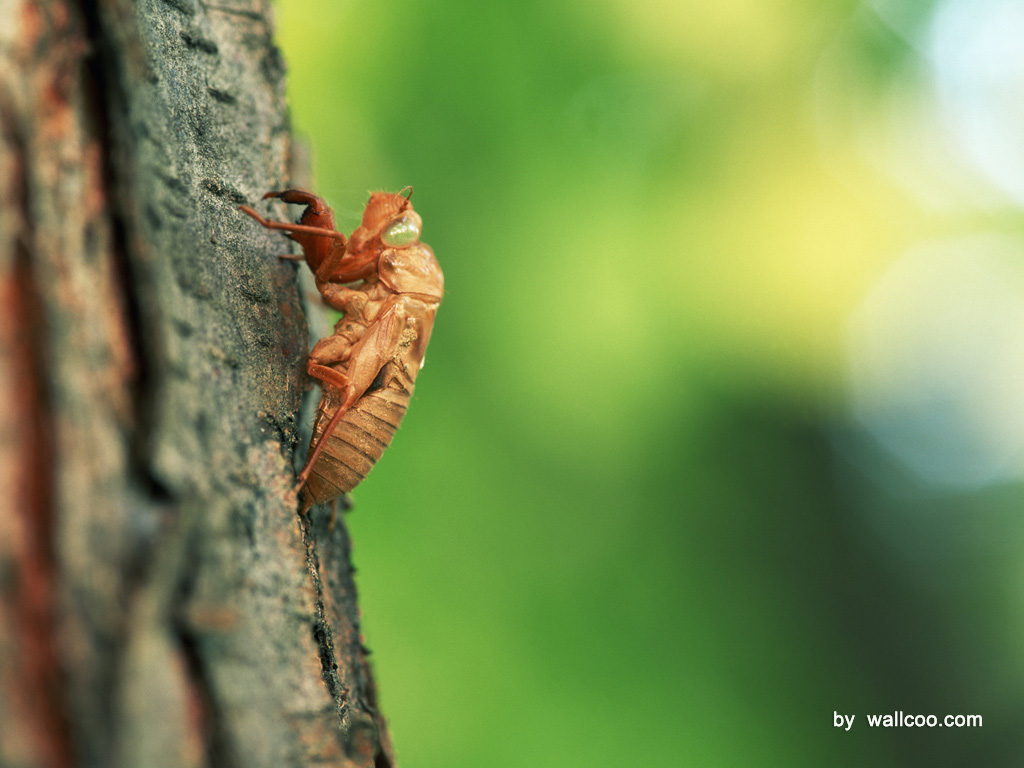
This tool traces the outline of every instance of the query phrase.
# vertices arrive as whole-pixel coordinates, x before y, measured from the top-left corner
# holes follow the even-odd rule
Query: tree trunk
[[[235,766],[390,766],[393,760],[360,639],[346,527],[315,508],[310,523],[298,517],[291,455],[300,442],[297,417],[308,334],[293,265],[276,259],[285,242],[239,213],[237,205],[288,185],[290,149],[282,60],[272,41],[266,0],[0,0],[0,465],[5,491],[0,498],[0,766],[7,768]]]

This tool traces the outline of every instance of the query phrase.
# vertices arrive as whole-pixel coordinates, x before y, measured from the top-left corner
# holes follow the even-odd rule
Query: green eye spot
[[[399,247],[409,245],[417,241],[420,234],[420,227],[419,222],[408,216],[403,216],[385,228],[381,235],[381,239],[384,245],[392,247]]]

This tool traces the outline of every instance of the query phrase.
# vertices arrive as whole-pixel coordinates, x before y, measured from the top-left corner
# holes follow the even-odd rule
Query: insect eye
[[[403,216],[386,227],[381,234],[381,239],[384,245],[392,247],[407,246],[417,241],[420,235],[420,222],[411,216]]]

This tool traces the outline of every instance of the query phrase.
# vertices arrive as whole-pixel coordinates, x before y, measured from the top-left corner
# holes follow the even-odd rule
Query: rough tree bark
[[[0,0],[0,474],[0,766],[7,768],[237,766],[389,766],[393,762],[360,637],[345,527],[315,509],[310,524],[298,518],[292,464],[308,337],[293,264],[278,261],[282,240],[254,225],[236,206],[287,185],[290,147],[281,56],[272,41],[266,0]]]

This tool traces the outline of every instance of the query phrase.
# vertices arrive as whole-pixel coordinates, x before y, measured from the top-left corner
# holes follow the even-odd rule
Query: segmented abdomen
[[[301,505],[303,512],[315,505],[326,502],[352,490],[364,479],[390,443],[406,411],[413,387],[411,383],[403,383],[397,377],[391,379],[386,387],[367,393],[356,402],[342,419],[325,445],[301,493]],[[338,405],[325,396],[321,400],[314,426],[310,452],[318,441],[323,429],[336,411]]]

